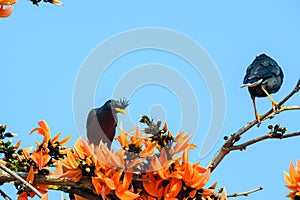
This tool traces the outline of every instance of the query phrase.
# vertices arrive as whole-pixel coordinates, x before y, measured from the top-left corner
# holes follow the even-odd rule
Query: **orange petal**
[[[5,167],[7,162],[1,159],[0,160],[0,164],[4,165]]]
[[[133,200],[139,197],[141,195],[137,194],[136,194],[127,190],[124,192],[119,192],[117,189],[115,192],[118,198],[123,199],[129,200]]]
[[[48,200],[48,193],[45,194],[47,195],[45,195],[40,199],[43,200]]]
[[[195,183],[191,185],[189,185],[193,188],[200,189],[206,184],[209,179],[210,175],[210,171],[208,168],[207,171],[203,173],[200,179],[198,180],[193,180]]]
[[[103,181],[107,186],[108,187],[112,190],[115,190],[116,189],[116,185],[114,181],[112,179],[108,178],[104,178]]]
[[[157,172],[161,178],[165,180],[166,179],[168,178],[167,174],[164,167],[163,168],[158,158],[155,156],[155,160],[153,160],[154,164],[154,169],[158,171]]]
[[[25,158],[27,161],[30,157],[30,154],[27,152],[29,151],[34,147],[27,147],[29,148],[23,148],[22,150]]]
[[[293,182],[296,182],[297,172],[294,166],[292,160],[290,163],[289,171],[290,177]]]
[[[154,151],[157,145],[157,142],[152,142],[149,144],[148,142],[147,145],[146,149],[140,152],[139,155],[142,157],[146,157],[154,153]]]
[[[84,159],[85,157],[84,152],[82,150],[81,146],[81,142],[82,138],[81,137],[77,139],[74,145],[74,149],[77,155],[80,159]]]
[[[78,195],[74,194],[75,200],[89,200],[85,198]]]
[[[96,194],[100,195],[102,191],[103,185],[102,187],[101,180],[99,177],[92,177],[92,183],[95,189],[96,193]]]
[[[53,174],[56,175],[62,175],[63,173],[63,169],[62,164],[59,160],[56,164],[56,168]]]
[[[214,194],[214,190],[213,189],[209,189],[203,188],[202,195],[203,198],[207,198],[213,195]]]
[[[58,132],[60,133],[56,133],[58,134],[54,136],[50,141],[51,144],[53,144],[57,141],[61,134],[61,132]]]
[[[170,188],[168,192],[165,196],[169,198],[175,198],[181,190],[182,188],[182,180],[180,179],[181,180],[177,179],[172,179],[170,183],[168,184],[170,184]]]
[[[176,142],[180,140],[181,140],[182,136],[184,132],[183,131],[179,131],[177,135],[175,136],[174,141],[176,141]]]
[[[194,198],[197,192],[197,190],[192,190],[189,194],[189,196],[190,198]]]
[[[18,149],[21,143],[21,140],[20,140],[14,145],[14,149]]]
[[[122,171],[118,171],[114,173],[112,179],[116,184],[120,182],[119,181],[122,175]]]
[[[192,136],[190,136],[186,135],[182,137],[182,139],[177,142],[173,149],[174,149],[173,155],[174,154],[176,154],[180,152],[190,146],[189,145],[188,143],[190,139]]]
[[[70,166],[72,169],[76,169],[78,166],[78,165],[75,158],[72,153],[70,149],[67,149],[67,158],[69,162]]]
[[[126,168],[131,168],[135,166],[140,163],[141,163],[146,159],[144,158],[136,158],[126,166],[128,167]]]
[[[34,182],[34,172],[33,167],[32,165],[29,171],[28,175],[26,179],[27,182],[31,184]]]
[[[72,138],[72,135],[69,136],[65,138],[60,141],[59,142],[60,145],[64,145],[65,144]]]
[[[287,172],[284,171],[284,178],[286,183],[288,184],[292,184],[293,182],[290,176]]]
[[[42,134],[43,130],[44,129],[39,128],[35,128],[31,130],[30,134],[31,134],[36,131],[41,132]]]
[[[286,184],[285,186],[290,190],[295,191],[297,190],[297,184]]]
[[[222,192],[222,195],[220,200],[227,200],[227,198],[226,189],[224,188]]]
[[[22,192],[18,197],[18,199],[16,200],[28,200],[28,196],[26,192]]]
[[[63,3],[57,0],[53,0],[52,3],[53,4],[59,5],[63,5]]]
[[[132,179],[132,173],[128,172],[125,172],[123,181],[122,185],[118,185],[122,187],[119,187],[120,189],[124,191],[124,190],[128,190],[127,189],[131,183]]]
[[[183,163],[188,163],[188,149],[187,149],[185,150],[184,151],[184,152],[182,156],[182,163],[185,164]]]
[[[63,178],[67,177],[68,178],[73,178],[71,179],[75,182],[78,182],[81,178],[82,177],[82,173],[81,169],[76,169],[74,170],[70,170],[66,172],[60,176],[59,177],[59,178]]]
[[[16,3],[18,1],[16,0],[0,0],[0,4],[5,5],[12,5]]]
[[[119,136],[114,139],[118,140],[122,148],[123,147],[128,146],[128,143],[127,138],[130,132],[126,133],[125,134],[122,126],[122,122],[120,125],[120,131]]]

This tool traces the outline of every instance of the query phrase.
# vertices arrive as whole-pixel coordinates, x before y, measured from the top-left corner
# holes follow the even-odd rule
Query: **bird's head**
[[[105,106],[109,109],[113,111],[111,112],[118,113],[126,114],[125,108],[129,105],[129,101],[125,98],[117,100],[108,100],[105,104]]]

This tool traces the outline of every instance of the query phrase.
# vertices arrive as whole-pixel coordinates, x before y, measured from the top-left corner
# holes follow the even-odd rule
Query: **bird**
[[[257,97],[267,97],[271,100],[272,104],[273,111],[275,112],[279,109],[276,101],[272,98],[270,94],[278,92],[283,82],[284,75],[282,70],[275,60],[265,54],[261,54],[255,58],[253,62],[249,65],[246,71],[246,74],[244,78],[243,83],[240,88],[247,87],[251,97],[254,108],[255,116],[256,117],[258,126],[260,126],[261,120],[256,108],[255,99]]]
[[[99,145],[99,144],[102,139],[102,142],[106,144],[109,149],[111,148],[111,144],[115,136],[115,131],[118,121],[117,113],[118,114],[119,113],[126,114],[125,108],[129,105],[129,101],[125,98],[119,100],[115,100],[111,99],[107,101],[99,108],[95,108],[90,111],[88,115],[86,126],[87,132],[87,137],[90,143],[95,145]]]

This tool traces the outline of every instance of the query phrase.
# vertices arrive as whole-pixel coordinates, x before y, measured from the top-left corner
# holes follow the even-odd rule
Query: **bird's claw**
[[[276,103],[272,103],[273,112],[276,113],[278,113],[280,109],[280,106]]]
[[[257,127],[259,127],[261,123],[260,116],[258,113],[255,114],[257,122]]]

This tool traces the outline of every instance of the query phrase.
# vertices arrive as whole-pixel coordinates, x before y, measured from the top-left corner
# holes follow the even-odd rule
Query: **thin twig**
[[[240,150],[245,150],[247,146],[249,146],[264,140],[269,139],[283,139],[292,137],[296,136],[300,136],[300,131],[298,132],[291,133],[289,134],[285,134],[281,137],[277,137],[269,133],[265,135],[251,140],[246,142],[239,145],[236,145],[229,148],[231,150],[229,151]]]
[[[0,189],[0,194],[4,199],[5,200],[12,200],[7,194]]]
[[[258,192],[259,191],[264,189],[260,186],[260,187],[257,188],[252,190],[240,193],[236,193],[229,195],[227,195],[228,198],[233,197],[243,196],[247,196],[252,193]]]
[[[230,151],[230,147],[232,147],[235,142],[239,140],[242,135],[258,123],[257,120],[255,120],[253,121],[248,123],[243,127],[236,132],[232,134],[230,138],[227,140],[226,141],[219,151],[217,152],[210,162],[208,166],[211,172],[216,168],[223,159]],[[282,100],[278,103],[279,108],[280,107],[288,100],[299,91],[300,87],[300,79],[299,79],[294,89]],[[271,109],[263,115],[261,117],[261,121],[262,121],[274,112],[273,109]]]
[[[71,180],[73,179],[67,178],[59,178],[60,175],[48,175],[34,174],[34,184],[51,185],[61,186],[56,189],[63,191],[67,193],[71,193],[79,195],[88,199],[99,199],[100,197],[94,194],[93,193],[92,191],[94,188],[90,177],[84,176],[83,176],[79,182],[75,182]],[[15,176],[7,172],[7,173],[3,171],[0,171],[0,183],[9,182],[14,181],[19,179]],[[28,172],[15,172],[16,175],[24,179],[28,176]],[[57,190],[53,188],[52,188],[48,188],[50,189]]]
[[[90,178],[86,176],[83,176],[80,181],[75,183],[72,179],[68,178],[59,178],[60,175],[48,175],[34,174],[34,184],[54,185],[59,186],[66,186],[66,185],[73,188],[80,188],[84,189],[93,190],[93,186]],[[9,182],[17,180],[18,179],[14,176],[10,174],[0,171],[0,183]],[[24,179],[28,176],[28,172],[15,172],[18,176]]]
[[[41,193],[29,183],[26,181],[21,177],[14,172],[10,170],[10,169],[5,166],[1,164],[0,163],[0,168],[12,176],[17,180],[21,182],[23,184],[28,188],[34,192],[34,194],[35,192],[37,196],[41,198],[43,197]]]
[[[275,117],[275,115],[285,111],[294,110],[300,110],[300,106],[283,106],[276,112],[278,113],[274,113],[274,112],[264,119],[264,120],[269,119],[271,119]]]

